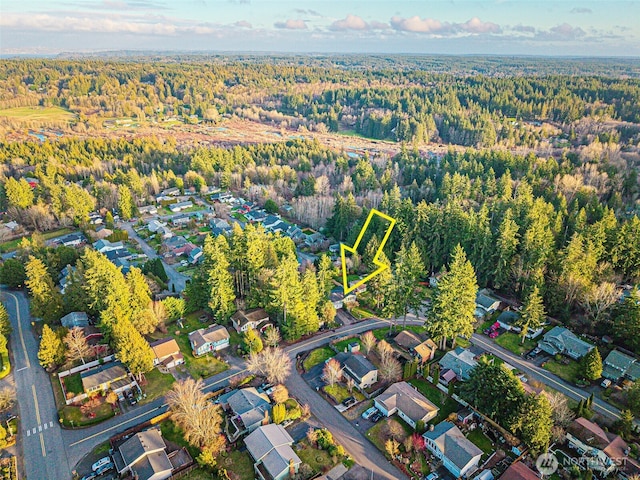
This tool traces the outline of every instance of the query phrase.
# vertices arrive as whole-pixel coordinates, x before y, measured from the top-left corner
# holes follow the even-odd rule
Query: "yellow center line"
[[[23,350],[27,368],[31,368],[29,357],[27,351],[23,333],[21,317],[20,313],[19,304],[17,297],[13,294],[8,292],[3,292],[9,296],[13,299],[15,303],[16,313],[18,325],[18,330],[21,343]]]
[[[44,443],[43,435],[44,434],[40,433],[40,439],[42,454],[43,457],[46,457],[46,451]]]
[[[32,390],[34,401],[36,413],[37,424],[40,425],[41,423],[39,408],[36,392],[35,385],[32,385]]]

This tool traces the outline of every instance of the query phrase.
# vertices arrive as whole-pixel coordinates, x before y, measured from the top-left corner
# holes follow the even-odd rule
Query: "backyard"
[[[364,395],[355,389],[350,393],[346,386],[338,383],[332,386],[328,385],[323,387],[323,391],[332,398],[338,404],[342,403],[346,399],[352,396],[356,398],[357,401],[361,401],[364,400]]]
[[[63,377],[63,381],[65,389],[67,393],[72,393],[76,395],[83,393],[84,389],[82,383],[81,375],[79,372],[74,374]]]
[[[348,348],[349,344],[354,343],[354,342],[359,344],[361,349],[362,349],[362,344],[359,338],[357,337],[348,337],[350,338],[345,338],[335,343],[334,342],[334,346],[338,352],[343,352],[348,350]]]
[[[391,432],[395,429],[401,432],[403,432],[395,439],[401,442],[408,436],[414,432],[411,427],[403,421],[395,417],[391,417],[382,419],[367,431],[367,437],[381,452],[385,453],[385,443],[391,436]],[[396,426],[391,426],[394,424],[399,425],[400,429]]]
[[[310,352],[303,362],[303,366],[306,372],[307,371],[316,365],[324,362],[335,355],[335,353],[332,349],[327,346],[318,348]]]
[[[481,429],[476,429],[468,433],[469,434],[465,437],[469,440],[482,450],[485,454],[490,455],[494,450],[493,444],[489,438],[483,433]]]
[[[496,338],[495,342],[502,347],[518,355],[525,353],[531,350],[536,347],[537,343],[536,341],[529,339],[525,339],[523,344],[521,337],[514,333],[510,332],[506,332]]]
[[[426,380],[419,378],[409,380],[409,383],[416,387],[419,391],[440,409],[437,416],[429,423],[437,424],[446,419],[452,413],[456,412],[460,407],[457,401],[451,398],[445,393],[440,390],[435,386]]]
[[[253,462],[249,454],[246,450],[242,451],[235,449],[229,452],[224,451],[219,455],[217,460],[219,465],[227,470],[230,480],[253,480],[255,477]]]
[[[312,447],[306,440],[299,443],[296,448],[296,452],[302,461],[310,466],[314,475],[330,470],[335,464],[331,456],[327,451]]]

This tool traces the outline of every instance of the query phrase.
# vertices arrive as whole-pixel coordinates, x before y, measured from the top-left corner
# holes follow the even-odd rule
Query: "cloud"
[[[591,9],[584,7],[576,7],[572,9],[571,8],[570,13],[575,14],[589,14],[593,13]]]
[[[368,23],[358,16],[350,14],[343,19],[334,21],[329,27],[330,30],[339,31],[356,30],[354,31],[376,30],[380,30],[389,28],[389,25],[385,23],[374,21]]]
[[[303,9],[297,8],[294,12],[300,15],[308,15],[317,17],[321,17],[322,15],[318,12],[316,10],[310,9]]]
[[[232,26],[240,28],[246,28],[250,29],[252,28],[252,24],[249,22],[244,20],[240,20],[232,24]]]
[[[400,31],[423,33],[439,33],[447,28],[438,20],[427,18],[422,19],[418,16],[414,16],[409,18],[404,18],[396,16],[391,18],[390,23],[393,28]]]
[[[292,19],[289,19],[284,22],[278,22],[274,23],[274,27],[279,29],[298,30],[303,30],[308,28],[305,21],[300,19],[296,20]]]
[[[469,33],[479,34],[486,33],[501,33],[501,28],[499,25],[492,22],[483,22],[477,17],[473,17],[473,18],[462,24],[458,26],[462,30]]]
[[[569,24],[565,22],[565,23],[556,26],[551,28],[547,31],[542,31],[538,32],[537,37],[543,40],[573,40],[584,37],[586,33],[582,28],[578,27],[574,27]]]
[[[535,27],[531,26],[523,25],[517,25],[510,28],[514,31],[524,33],[529,33],[534,34],[536,31]]]

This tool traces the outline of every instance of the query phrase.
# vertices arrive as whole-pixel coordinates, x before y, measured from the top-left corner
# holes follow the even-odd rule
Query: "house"
[[[423,340],[419,335],[409,330],[402,330],[394,339],[395,343],[405,350],[410,351],[420,344]]]
[[[131,259],[133,255],[125,248],[114,250],[109,250],[103,253],[113,264],[117,259],[121,259],[127,260]]]
[[[263,221],[266,217],[266,213],[262,210],[252,210],[244,214],[248,222],[254,223]]]
[[[617,350],[612,350],[603,362],[603,371],[602,376],[614,382],[616,382],[622,379],[626,379],[633,381],[640,379],[640,362],[634,358]]]
[[[339,361],[343,369],[343,374],[351,378],[355,381],[355,386],[360,390],[367,389],[378,381],[378,370],[373,364],[362,355],[354,353],[339,352],[334,358]]]
[[[446,385],[455,378],[458,381],[464,381],[468,380],[471,370],[477,365],[476,356],[472,351],[458,346],[456,349],[448,352],[439,360],[440,370],[440,379],[442,383]]]
[[[254,461],[254,466],[256,477],[262,480],[284,480],[292,478],[298,471],[299,467],[302,462],[292,448],[293,440],[287,432],[281,425],[269,424],[258,428],[244,439],[247,449]]]
[[[471,422],[473,420],[474,414],[472,410],[468,408],[463,408],[456,413],[457,421],[463,424],[467,424]]]
[[[122,363],[117,362],[111,362],[91,368],[80,373],[84,392],[88,394],[100,391],[104,392],[110,389],[117,393],[130,389],[136,384]]]
[[[233,195],[231,193],[227,192],[219,192],[212,195],[210,196],[211,200],[219,202],[227,202],[233,199]]]
[[[154,363],[155,366],[159,366],[164,369],[169,369],[184,363],[184,357],[175,339],[171,338],[164,338],[151,343],[150,344],[155,356]]]
[[[188,260],[191,264],[195,264],[201,260],[203,256],[203,252],[202,248],[198,247],[196,247],[189,252],[188,256]]]
[[[103,224],[103,220],[104,221],[102,217],[99,213],[95,212],[89,214],[89,223],[92,225],[99,225]]]
[[[478,292],[476,298],[476,316],[481,317],[490,314],[494,312],[498,309],[501,301],[491,296],[487,289],[483,289]]]
[[[160,195],[167,196],[179,196],[180,194],[180,189],[177,187],[171,187],[164,190],[160,193]]]
[[[598,472],[604,477],[616,470],[618,464],[622,464],[628,455],[629,447],[627,443],[620,437],[614,434],[605,432],[600,426],[582,417],[576,419],[567,427],[566,438],[570,447],[576,449],[587,461],[587,467]]]
[[[171,218],[171,223],[176,226],[184,226],[188,224],[191,220],[191,219],[195,217],[195,214],[191,213],[182,213],[184,214],[175,215],[175,216]]]
[[[461,431],[452,423],[444,421],[437,425],[430,431],[423,434],[425,441],[425,445],[437,458],[441,459],[445,468],[456,478],[467,478],[477,470],[483,451],[465,437]]]
[[[217,236],[223,233],[229,232],[233,231],[231,225],[225,220],[217,218],[212,218],[209,222],[209,227],[214,235]]]
[[[147,227],[148,229],[151,233],[155,233],[162,229],[162,228],[166,227],[167,224],[158,220],[154,219],[152,219],[147,223]]]
[[[594,346],[580,339],[565,327],[556,326],[545,334],[542,340],[538,343],[538,347],[543,351],[551,355],[562,354],[576,360],[581,358],[592,350]]]
[[[113,457],[116,469],[121,476],[131,473],[131,477],[140,480],[164,480],[171,477],[173,466],[169,457],[166,451],[167,447],[161,435],[159,428],[155,427],[141,432],[136,433],[119,446],[114,452]]]
[[[19,224],[16,222],[12,220],[4,224],[4,227],[12,231],[13,231],[19,228]]]
[[[433,359],[437,350],[437,346],[433,340],[429,338],[414,348],[415,357],[420,363],[424,363]]]
[[[139,213],[142,215],[146,214],[151,215],[156,215],[158,211],[156,206],[154,205],[146,205],[138,208]]]
[[[438,284],[441,277],[442,277],[443,273],[437,273],[429,276],[429,286],[432,288],[436,288]]]
[[[254,387],[249,387],[230,392],[220,397],[219,402],[229,414],[229,423],[227,431],[229,438],[233,441],[240,435],[251,432],[260,426],[269,423],[269,416],[271,412],[271,402],[267,394],[260,392]]]
[[[540,480],[539,476],[531,469],[525,464],[522,461],[511,464],[505,471],[500,478],[500,480]]]
[[[182,247],[188,243],[188,241],[182,236],[173,236],[165,240],[162,244],[169,250],[174,250]]]
[[[233,314],[231,318],[233,326],[238,333],[243,333],[250,329],[258,330],[262,332],[270,325],[269,320],[269,316],[263,308],[258,308],[246,311],[239,310]]]
[[[77,232],[75,233],[71,233],[58,238],[57,241],[60,245],[66,246],[68,247],[81,245],[82,243],[86,242],[86,237],[81,233]]]
[[[337,287],[331,291],[329,300],[331,301],[333,305],[336,310],[344,307],[344,303],[351,303],[356,301],[356,297],[355,293],[349,292],[345,297],[344,293],[344,289],[341,287]]]
[[[421,421],[425,423],[437,416],[440,409],[409,384],[403,381],[393,384],[384,392],[374,399],[374,406],[383,414],[388,417],[396,413],[413,428],[416,429],[417,423]]]
[[[72,312],[60,318],[61,323],[63,327],[70,329],[76,327],[85,327],[89,326],[88,315],[84,312]]]
[[[394,340],[399,346],[412,354],[412,356],[422,363],[433,359],[434,356],[437,349],[437,345],[431,339],[423,340],[420,336],[413,332],[408,330],[404,330],[397,335]]]
[[[169,205],[169,209],[173,212],[176,213],[189,208],[193,207],[193,203],[190,201],[182,201],[184,202],[179,202]]]
[[[101,239],[93,243],[92,245],[94,249],[101,253],[105,253],[109,251],[119,250],[120,249],[125,249],[122,241],[115,242],[111,242],[105,239]]]
[[[225,327],[220,325],[213,325],[205,329],[199,329],[193,332],[189,333],[189,340],[194,356],[199,356],[211,352],[221,350],[229,346],[230,338],[229,334]]]

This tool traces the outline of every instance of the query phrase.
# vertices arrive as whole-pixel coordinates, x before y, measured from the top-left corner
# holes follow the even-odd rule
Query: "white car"
[[[601,387],[606,389],[607,388],[611,385],[612,381],[608,379],[604,379],[601,384]]]
[[[371,407],[362,413],[362,418],[367,419],[368,419],[371,417],[377,412],[377,408],[373,406],[374,407]]]
[[[96,471],[102,467],[111,463],[111,458],[107,456],[99,460],[92,465],[92,471]]]

